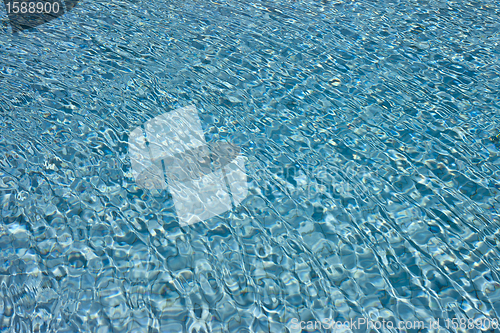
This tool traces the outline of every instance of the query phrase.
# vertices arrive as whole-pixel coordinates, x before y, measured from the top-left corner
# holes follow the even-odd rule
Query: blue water
[[[0,34],[0,332],[299,332],[292,321],[353,320],[360,318],[391,322],[440,320],[441,332],[479,332],[478,328],[456,330],[445,326],[453,319],[500,319],[500,167],[500,60],[500,7],[496,1],[309,1],[97,1],[81,1],[70,13],[36,28],[12,34],[2,8]],[[180,227],[169,191],[139,189],[132,176],[127,142],[130,131],[160,114],[189,105],[197,106],[207,142],[228,141],[238,145],[247,159],[249,194],[240,206],[222,215],[187,227]],[[306,329],[302,332],[332,332],[331,328]],[[371,331],[358,327],[351,332]],[[438,332],[427,328],[419,332]]]

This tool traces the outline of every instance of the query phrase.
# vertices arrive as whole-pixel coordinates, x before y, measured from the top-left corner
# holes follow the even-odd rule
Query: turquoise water
[[[500,133],[500,8],[495,1],[144,1],[83,1],[63,16],[38,27],[12,34],[4,9],[0,31],[0,332],[301,332],[292,322],[368,319],[391,322],[440,320],[441,332],[477,332],[479,328],[455,329],[445,327],[453,319],[500,319],[499,239]],[[196,105],[207,143],[227,141],[239,146],[246,159],[249,194],[240,205],[222,215],[181,228],[169,190],[142,190],[133,179],[127,143],[132,130],[156,116],[189,105]],[[328,328],[306,329],[302,332],[342,332]],[[371,331],[357,326],[352,332]],[[419,332],[438,332],[427,327]]]

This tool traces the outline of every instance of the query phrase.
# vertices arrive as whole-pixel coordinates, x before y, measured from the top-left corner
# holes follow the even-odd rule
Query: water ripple
[[[0,331],[12,332],[294,332],[292,321],[348,320],[363,317],[375,320],[416,320],[464,318],[500,318],[500,254],[498,246],[500,182],[498,133],[499,47],[499,9],[493,1],[447,2],[418,1],[283,1],[138,2],[81,3],[66,15],[39,27],[13,35],[4,30],[0,38],[0,103],[0,249]],[[224,215],[181,229],[169,191],[147,191],[138,187],[131,176],[127,141],[130,130],[166,111],[192,104],[198,106],[207,141],[227,140],[237,144],[248,159],[249,195],[241,205]]]

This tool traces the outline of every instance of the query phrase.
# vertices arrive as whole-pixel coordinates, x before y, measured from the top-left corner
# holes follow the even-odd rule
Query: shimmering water
[[[445,319],[500,319],[499,143],[500,119],[500,10],[497,1],[233,1],[97,1],[82,1],[71,12],[38,28],[13,35],[5,19],[0,32],[0,252],[0,332],[297,332],[291,321],[349,320],[359,318],[399,321],[441,319],[442,332],[447,332]],[[210,220],[180,228],[169,191],[141,190],[132,178],[127,142],[130,131],[157,115],[191,104],[197,106],[207,142],[229,141],[239,146],[247,161],[249,196],[236,208]]]

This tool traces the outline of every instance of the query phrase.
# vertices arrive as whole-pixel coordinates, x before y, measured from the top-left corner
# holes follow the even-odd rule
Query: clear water
[[[29,31],[12,34],[2,11],[4,25],[0,30],[0,332],[299,332],[291,322],[365,318],[388,321],[440,320],[441,332],[458,330],[445,328],[446,319],[500,319],[499,143],[500,117],[500,7],[496,1],[220,1],[112,1],[84,1],[64,16]],[[169,191],[147,191],[139,188],[132,177],[127,142],[131,130],[160,114],[191,104],[197,106],[207,142],[228,141],[238,145],[247,159],[249,196],[236,208],[220,216],[186,227],[179,226]],[[368,332],[367,328],[355,328],[352,332]]]

